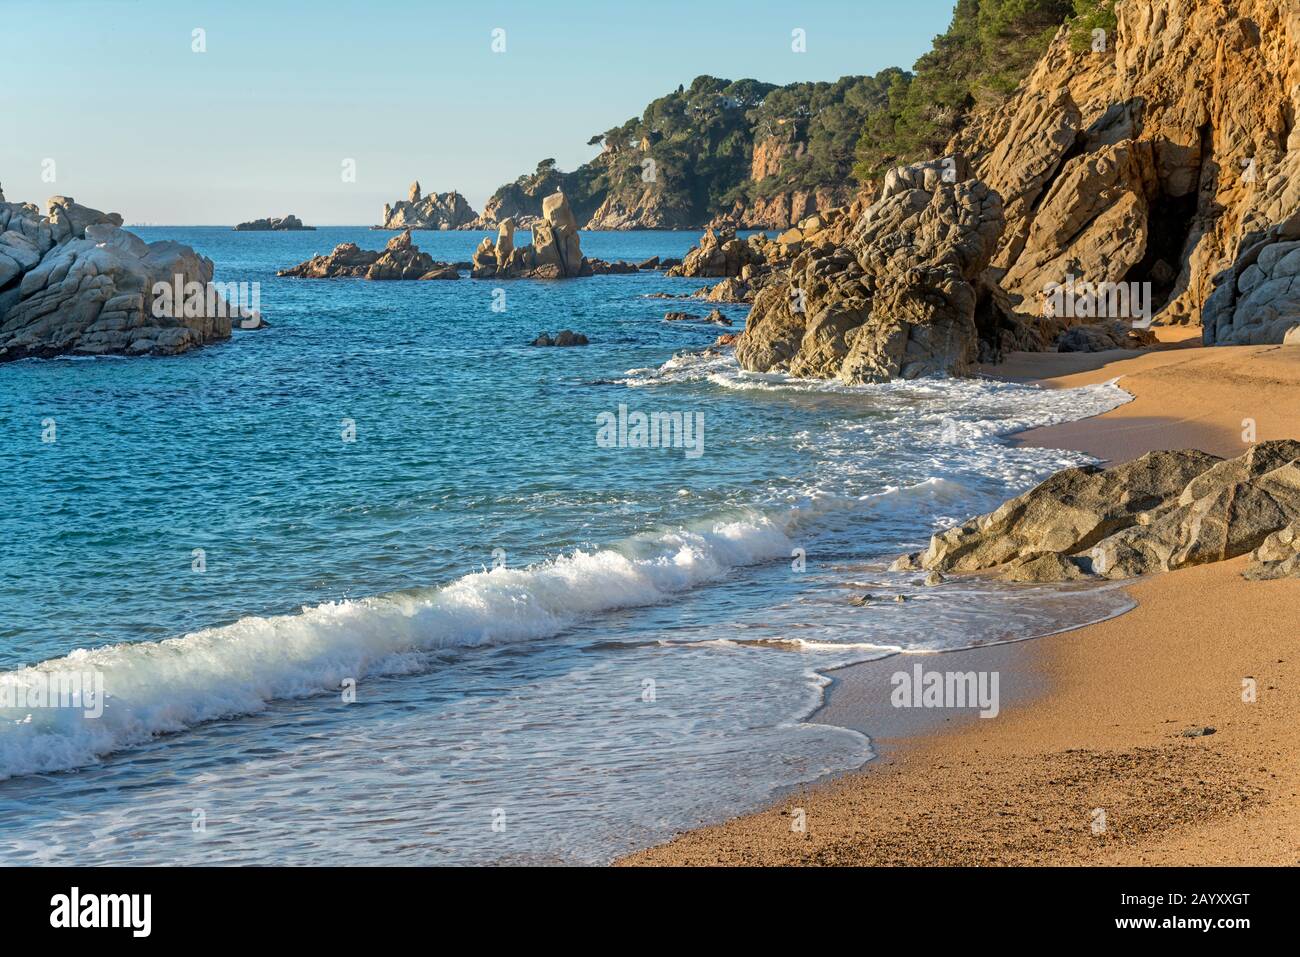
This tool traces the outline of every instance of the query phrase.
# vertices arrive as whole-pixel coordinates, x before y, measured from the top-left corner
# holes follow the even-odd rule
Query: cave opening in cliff
[[[1178,278],[1184,267],[1188,240],[1191,234],[1198,205],[1198,193],[1194,190],[1183,196],[1172,197],[1162,193],[1151,202],[1149,211],[1146,249],[1142,260],[1129,270],[1124,280],[1128,282],[1147,282],[1151,283],[1150,304],[1153,313],[1163,309],[1173,297]]]

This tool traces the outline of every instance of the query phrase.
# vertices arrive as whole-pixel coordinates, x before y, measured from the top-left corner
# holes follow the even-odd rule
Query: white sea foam
[[[428,651],[536,640],[551,636],[599,612],[655,604],[678,593],[724,577],[731,569],[788,555],[792,546],[788,535],[809,510],[791,509],[778,516],[755,511],[691,528],[639,535],[607,550],[579,551],[525,569],[500,568],[468,575],[442,588],[306,607],[299,614],[248,618],[155,643],[128,643],[84,651],[0,675],[0,684],[16,689],[35,685],[48,672],[103,673],[107,700],[102,717],[87,720],[78,709],[0,710],[0,777],[80,767],[114,751],[221,717],[258,713],[272,701],[306,696],[340,688],[344,680],[425,668]]]
[[[829,513],[865,509],[875,516],[896,509],[907,514],[918,496],[964,508],[964,487],[944,477],[850,495],[837,474],[832,480],[777,495],[766,510],[748,509],[678,529],[641,534],[608,548],[575,552],[524,569],[502,568],[471,574],[438,588],[311,606],[291,615],[253,617],[159,642],[122,644],[87,650],[0,675],[0,687],[25,688],[38,684],[40,672],[102,672],[107,695],[103,716],[87,719],[80,710],[0,710],[0,777],[83,767],[110,753],[219,718],[258,713],[275,701],[337,691],[345,680],[427,669],[431,651],[533,641],[553,636],[601,612],[658,604],[747,565],[790,558],[793,534]],[[984,380],[927,380],[868,387],[876,409],[906,417],[907,431],[944,427],[956,417],[956,438],[947,442],[937,468],[962,455],[962,445],[987,468],[993,437],[1007,431],[1100,413],[1130,398],[1112,384],[1054,393]],[[863,389],[741,373],[730,356],[677,357],[659,369],[631,372],[628,384],[699,381],[740,388],[852,391]],[[835,473],[835,443],[843,443],[842,472],[852,474],[883,437],[877,423],[846,424],[807,441],[831,451],[825,471]],[[824,644],[794,637],[786,644],[811,650]],[[863,642],[858,650],[894,650],[888,642]],[[1008,482],[1020,476],[1007,466]]]

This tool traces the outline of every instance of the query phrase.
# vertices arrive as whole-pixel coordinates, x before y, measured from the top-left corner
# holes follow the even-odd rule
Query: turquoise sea
[[[764,803],[793,785],[863,764],[871,742],[856,732],[810,723],[834,666],[866,658],[1025,637],[1113,613],[1126,601],[1119,592],[953,582],[931,589],[884,566],[943,524],[987,509],[1082,455],[1008,446],[1001,437],[1017,429],[1096,414],[1128,398],[1112,385],[1054,392],[985,380],[932,380],[853,388],[741,372],[727,353],[702,353],[722,329],[662,319],[667,310],[707,313],[704,303],[646,298],[706,284],[650,272],[560,282],[280,280],[274,272],[348,240],[375,249],[392,234],[351,227],[275,235],[196,227],[145,227],[139,235],[188,242],[216,262],[218,280],[257,282],[268,327],[181,357],[31,360],[0,367],[0,691],[35,687],[47,673],[98,673],[105,684],[102,715],[75,708],[0,707],[0,854],[7,863],[593,863]],[[679,413],[703,423],[703,449],[606,447],[596,440],[601,415]],[[583,233],[583,251],[608,260],[684,255],[698,233]],[[483,233],[439,232],[414,237],[436,259],[467,260]],[[588,335],[586,348],[530,348],[532,338],[568,328]],[[912,600],[852,606],[861,592]],[[748,307],[721,307],[740,329]]]

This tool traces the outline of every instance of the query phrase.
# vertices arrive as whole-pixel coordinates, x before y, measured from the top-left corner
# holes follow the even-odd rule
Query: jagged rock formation
[[[291,213],[282,218],[273,217],[240,223],[233,228],[237,231],[308,231],[316,229],[311,226],[305,226],[299,218]]]
[[[421,188],[418,180],[411,184],[407,200],[385,205],[381,224],[372,228],[400,230],[444,230],[466,228],[479,217],[461,194],[455,191],[421,196]]]
[[[698,245],[689,251],[680,264],[669,269],[666,274],[670,277],[739,278],[748,279],[757,272],[779,261],[786,252],[761,233],[744,240],[738,239],[732,227],[708,227]]]
[[[298,278],[361,278],[369,280],[425,280],[458,279],[460,275],[454,264],[436,261],[412,242],[411,230],[390,239],[383,251],[362,250],[354,242],[337,245],[330,254],[317,256],[296,266],[277,272],[278,276]]]
[[[1007,227],[992,261],[1002,285],[1018,311],[1040,315],[1045,285],[1074,276],[1093,283],[1151,282],[1158,322],[1199,322],[1215,276],[1266,229],[1283,222],[1300,207],[1300,131],[1294,121],[1300,105],[1300,7],[1290,0],[1125,0],[1115,8],[1119,26],[1100,51],[1075,52],[1064,27],[1016,95],[998,110],[975,118],[948,148],[971,158],[973,173],[1004,198]],[[1207,341],[1280,341],[1280,315],[1297,316],[1283,285],[1275,284],[1244,307],[1246,325],[1268,327],[1243,334],[1219,312],[1205,330]],[[1281,294],[1278,316],[1271,317],[1263,303],[1275,289]],[[1225,291],[1217,308],[1230,305]]]
[[[877,201],[859,214],[838,215],[836,223],[790,241],[798,251],[785,271],[766,284],[757,294],[744,332],[735,345],[741,367],[755,371],[779,370],[801,377],[836,378],[847,383],[865,383],[937,373],[962,374],[979,356],[976,312],[981,303],[980,279],[1004,227],[1001,199],[979,181],[946,182],[946,165],[937,161],[895,170],[887,180]]]
[[[564,193],[555,193],[545,198],[542,205],[542,219],[533,225],[533,243],[518,248],[513,244],[514,222],[509,218],[500,225],[496,242],[486,237],[474,253],[471,275],[475,278],[569,278],[592,274],[592,268],[581,252],[576,220]]]
[[[894,569],[964,572],[995,570],[999,577],[1015,581],[1060,581],[1090,578],[1119,579],[1237,557],[1258,549],[1252,573],[1259,577],[1294,573],[1295,524],[1300,521],[1300,442],[1285,440],[1257,444],[1240,457],[1226,460],[1200,451],[1157,451],[1108,470],[1093,466],[1063,470],[992,512],[935,535],[926,550],[897,560]]]
[[[214,264],[188,246],[168,241],[149,243],[121,228],[122,217],[85,207],[66,197],[56,196],[48,200],[46,217],[32,204],[7,204],[0,194],[0,361],[65,354],[176,354],[231,335],[231,315],[240,315],[211,285]]]

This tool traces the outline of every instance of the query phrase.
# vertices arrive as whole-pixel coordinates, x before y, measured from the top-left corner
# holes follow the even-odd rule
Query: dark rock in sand
[[[1148,328],[1139,328],[1120,320],[1110,320],[1098,323],[1071,327],[1057,340],[1057,351],[1062,353],[1075,352],[1097,352],[1115,349],[1131,349],[1148,348],[1159,343],[1154,332]]]

